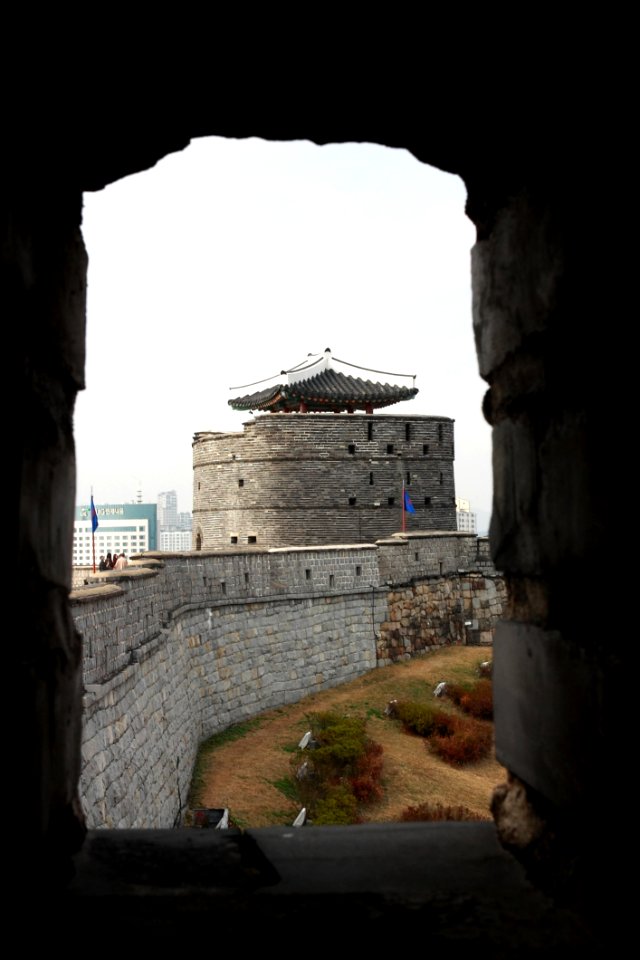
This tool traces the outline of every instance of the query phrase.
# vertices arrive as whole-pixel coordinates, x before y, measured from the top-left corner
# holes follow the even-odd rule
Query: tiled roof
[[[411,399],[417,395],[418,389],[371,381],[346,375],[333,369],[326,369],[316,375],[292,384],[281,383],[257,392],[227,401],[233,409],[244,411],[249,410],[280,411],[299,410],[301,403],[310,412],[380,408]]]

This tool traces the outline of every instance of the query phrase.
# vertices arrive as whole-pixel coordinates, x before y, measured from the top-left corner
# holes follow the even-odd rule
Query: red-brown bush
[[[458,766],[483,759],[490,754],[493,744],[493,730],[490,724],[465,717],[455,718],[454,730],[450,735],[446,736],[435,734],[429,738],[429,742],[435,754],[450,764]]]
[[[383,762],[383,746],[370,740],[366,748],[366,752],[358,759],[354,775],[349,778],[351,788],[358,802],[362,804],[367,804],[382,798],[383,792],[381,781]]]
[[[461,805],[453,806],[446,806],[439,802],[432,803],[426,802],[420,805],[407,807],[399,819],[404,822],[425,821],[475,821],[482,819],[467,808]],[[490,819],[488,813],[486,819]]]
[[[447,683],[445,695],[450,699],[466,713],[478,719],[487,720],[493,720],[493,689],[491,680],[484,678],[475,682],[471,687],[453,683]]]

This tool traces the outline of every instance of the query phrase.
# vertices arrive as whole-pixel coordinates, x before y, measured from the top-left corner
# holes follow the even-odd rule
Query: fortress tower
[[[265,413],[243,424],[243,433],[197,433],[194,437],[193,548],[204,550],[243,546],[265,548],[284,546],[371,542],[402,530],[423,531],[456,529],[453,419],[439,416],[379,415],[373,411],[410,399],[418,393],[414,376],[383,374],[395,380],[410,379],[411,386],[362,379],[338,368],[365,369],[333,358],[329,349],[280,374],[279,382],[229,401],[234,410]],[[405,491],[414,512],[404,510]]]

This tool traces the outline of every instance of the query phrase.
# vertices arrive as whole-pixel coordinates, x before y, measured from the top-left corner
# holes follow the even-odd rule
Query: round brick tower
[[[280,546],[372,542],[402,530],[404,520],[407,530],[456,530],[453,420],[447,417],[349,414],[264,414],[244,424],[242,433],[197,433],[194,439],[193,548],[202,550],[240,546],[276,547]],[[406,490],[414,513],[403,510],[403,495]]]
[[[381,373],[333,358],[328,347],[323,354],[311,355],[266,386],[230,400],[232,408],[241,412],[268,411],[243,425],[243,433],[197,433],[194,438],[193,548],[202,550],[230,547],[270,547],[371,542],[402,530],[456,530],[453,421],[446,417],[379,415],[373,411],[414,398],[418,392],[413,375],[385,374],[391,381],[380,382],[354,375],[352,371]]]

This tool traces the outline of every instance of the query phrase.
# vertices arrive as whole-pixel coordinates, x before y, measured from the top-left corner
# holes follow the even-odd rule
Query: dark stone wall
[[[16,416],[9,417],[7,471],[16,585],[10,594],[23,618],[11,651],[9,677],[16,677],[19,756],[11,777],[21,786],[20,822],[27,825],[15,870],[8,872],[20,894],[61,889],[82,836],[77,803],[81,710],[81,652],[68,609],[75,490],[72,421],[76,391],[83,387],[85,254],[80,237],[81,194],[148,167],[200,135],[251,136],[319,142],[369,141],[407,149],[420,160],[462,177],[468,190],[466,212],[478,230],[472,269],[474,324],[480,372],[489,387],[484,409],[494,432],[494,498],[490,539],[494,563],[505,575],[509,597],[505,630],[495,648],[496,747],[511,779],[495,804],[496,825],[503,844],[520,855],[536,885],[551,891],[557,904],[574,906],[607,937],[632,917],[628,901],[629,804],[623,788],[633,750],[629,685],[636,650],[626,602],[612,614],[593,587],[595,577],[619,559],[620,498],[616,493],[616,463],[629,447],[628,419],[635,376],[624,356],[637,295],[630,254],[627,170],[631,159],[630,81],[621,71],[634,60],[623,51],[610,71],[597,67],[620,44],[597,25],[587,44],[568,36],[551,51],[541,37],[526,51],[530,27],[493,47],[473,31],[473,56],[452,76],[451,57],[417,57],[410,81],[388,69],[351,69],[347,83],[327,83],[329,71],[316,71],[311,90],[291,100],[297,76],[286,61],[286,84],[279,88],[251,61],[252,95],[240,102],[226,76],[223,95],[216,96],[211,63],[198,75],[165,59],[148,70],[141,44],[133,47],[137,76],[124,67],[104,72],[105,87],[84,76],[76,55],[66,58],[53,39],[51,69],[16,60],[7,87],[2,215],[2,314],[16,344]],[[454,940],[461,925],[459,883],[448,899]],[[62,925],[67,951],[78,910],[76,902]],[[426,328],[413,336],[413,349],[430,350],[432,337]],[[555,772],[570,759],[576,763],[557,789]],[[345,848],[332,876],[351,861]],[[126,860],[145,859],[138,845]],[[126,899],[135,921],[142,908]],[[33,85],[30,71],[46,79]],[[535,929],[548,930],[547,915]]]
[[[402,526],[402,486],[404,481],[416,512],[405,517],[407,530],[456,530],[453,421],[449,418],[383,415],[265,414],[245,424],[244,433],[197,434],[193,446],[194,478],[193,521],[193,546],[201,533],[203,550],[231,546],[233,536],[240,547],[252,542],[261,547],[368,542],[396,533]]]

